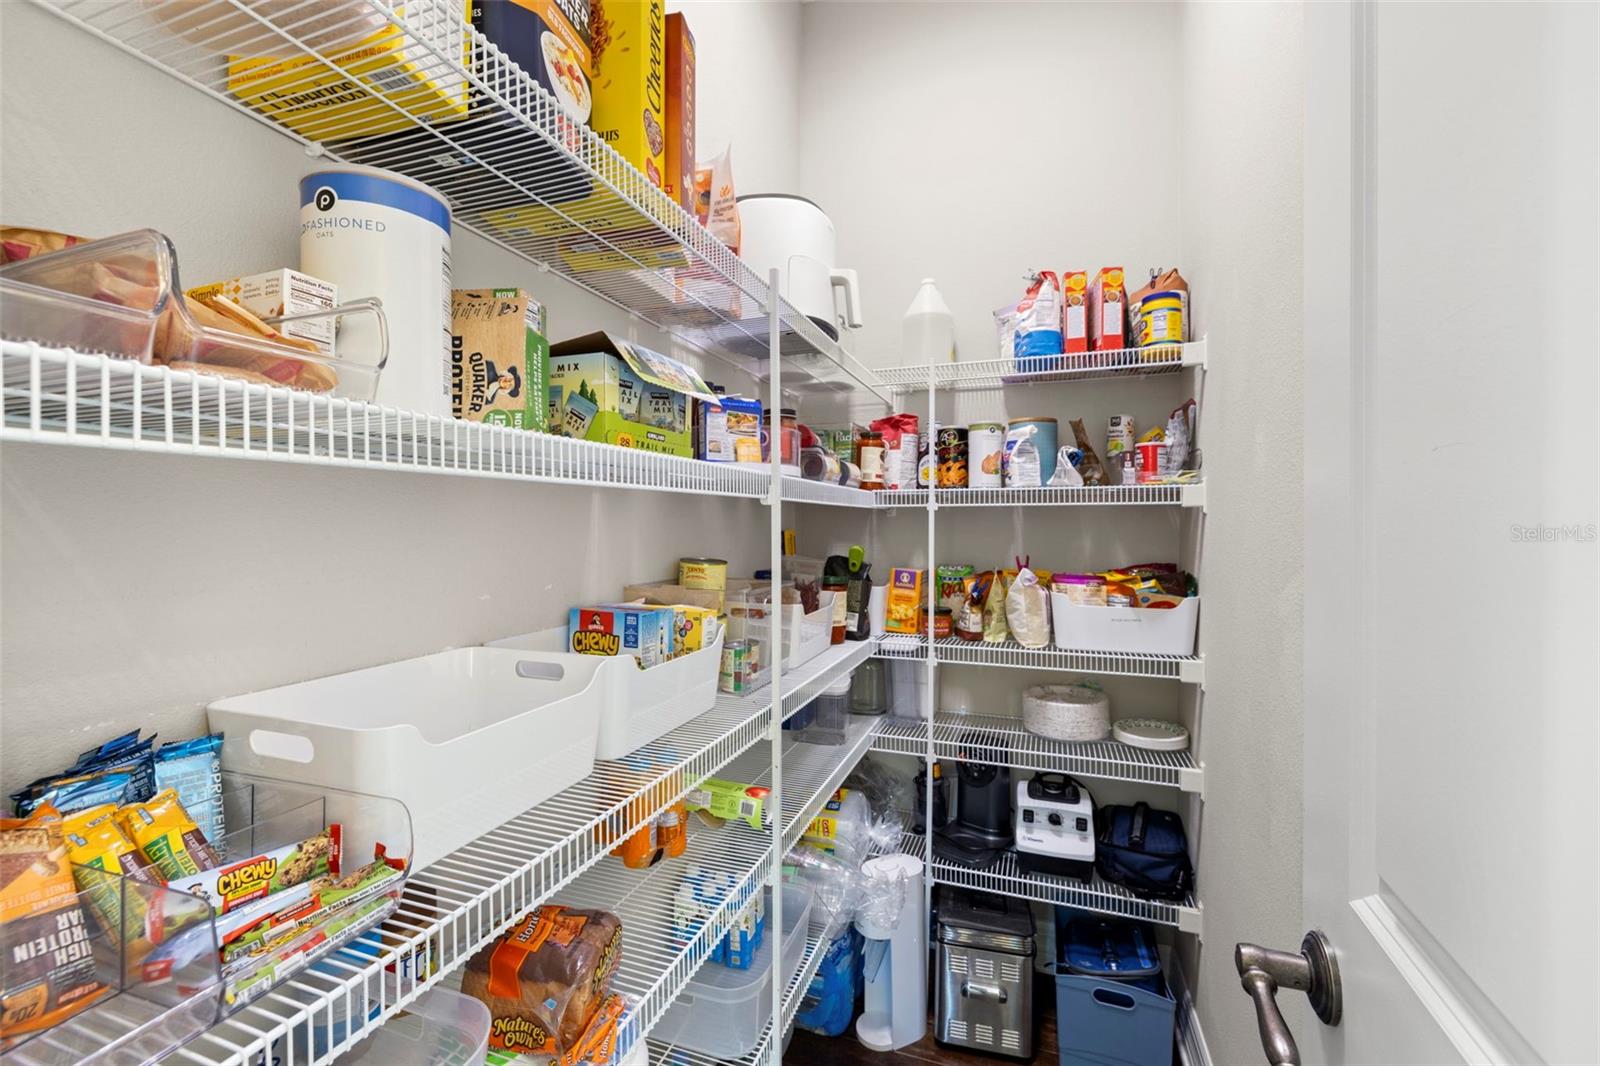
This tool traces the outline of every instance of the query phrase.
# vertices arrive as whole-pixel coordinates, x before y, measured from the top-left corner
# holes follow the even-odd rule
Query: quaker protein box
[[[528,430],[545,431],[548,427],[549,344],[546,338],[545,308],[521,288],[483,290],[455,289],[452,295],[451,390],[453,414],[456,418]]]

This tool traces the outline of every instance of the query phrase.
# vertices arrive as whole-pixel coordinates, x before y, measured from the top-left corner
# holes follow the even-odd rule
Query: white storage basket
[[[712,646],[642,670],[631,655],[599,659],[602,699],[597,732],[596,758],[618,760],[712,708],[716,698],[723,640],[720,632]],[[554,661],[572,657],[556,650],[565,646],[566,629],[551,629],[489,642],[488,647],[521,650],[531,659]]]
[[[211,729],[225,733],[222,760],[227,768],[279,779],[392,797],[404,803],[412,816],[416,866],[426,866],[592,773],[603,690],[597,671],[605,660],[575,654],[537,660],[511,649],[465,648],[216,701],[208,709]]]
[[[1063,649],[1178,655],[1193,655],[1200,602],[1200,597],[1189,597],[1173,608],[1135,608],[1074,605],[1064,593],[1052,593],[1052,619],[1056,646]]]

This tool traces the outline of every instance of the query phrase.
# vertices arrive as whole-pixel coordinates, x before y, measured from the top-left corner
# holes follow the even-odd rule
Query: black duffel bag
[[[1124,886],[1138,898],[1183,901],[1193,886],[1193,869],[1188,855],[1186,837],[1182,821],[1176,813],[1151,808],[1141,801],[1134,806],[1108,806],[1097,811],[1096,867],[1103,879]]]

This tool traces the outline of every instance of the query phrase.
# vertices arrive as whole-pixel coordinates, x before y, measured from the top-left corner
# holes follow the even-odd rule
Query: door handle
[[[1299,954],[1277,951],[1246,943],[1236,944],[1235,962],[1243,987],[1254,1003],[1263,1048],[1271,1066],[1299,1066],[1300,1059],[1297,1045],[1276,1002],[1276,992],[1281,987],[1306,992],[1320,1021],[1327,1025],[1338,1026],[1342,1015],[1342,995],[1337,961],[1328,938],[1320,930],[1312,930],[1304,937]]]
[[[1006,990],[996,985],[989,985],[970,982],[964,982],[960,991],[964,998],[975,998],[988,999],[1000,1004],[1005,1004],[1008,1000],[1008,994]]]

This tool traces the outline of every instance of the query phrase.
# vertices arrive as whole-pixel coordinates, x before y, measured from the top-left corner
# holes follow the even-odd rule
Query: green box
[[[550,347],[545,335],[545,308],[523,289],[452,290],[451,381],[452,412],[456,418],[542,432],[549,428],[547,395]]]
[[[602,331],[556,344],[550,350],[549,420],[553,433],[643,450],[687,457],[692,454],[688,409],[688,398],[712,399],[711,391],[691,367],[639,345],[626,343]]]

